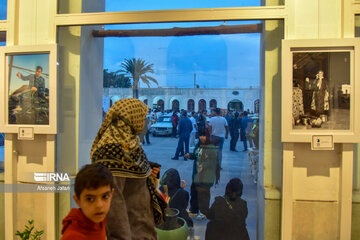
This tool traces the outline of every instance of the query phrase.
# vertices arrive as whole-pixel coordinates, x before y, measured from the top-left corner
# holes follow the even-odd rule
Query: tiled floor
[[[242,180],[244,185],[243,194],[243,199],[247,200],[249,214],[247,220],[247,227],[251,240],[256,239],[257,205],[257,187],[252,178],[250,172],[249,162],[247,152],[240,152],[243,148],[242,143],[238,141],[237,148],[238,152],[229,152],[229,139],[225,141],[223,152],[223,160],[220,183],[218,185],[211,187],[211,202],[213,201],[215,196],[224,195],[226,183],[233,177],[238,177]],[[190,192],[191,179],[192,171],[193,161],[184,161],[183,158],[178,158],[181,160],[171,160],[171,158],[174,154],[178,139],[167,137],[150,137],[151,144],[149,145],[145,144],[143,147],[150,161],[159,162],[162,166],[161,173],[163,173],[170,168],[174,168],[178,170],[182,179],[186,181],[187,185],[185,189]],[[194,219],[195,235],[201,236],[201,240],[204,239],[207,221],[206,219],[202,220]]]

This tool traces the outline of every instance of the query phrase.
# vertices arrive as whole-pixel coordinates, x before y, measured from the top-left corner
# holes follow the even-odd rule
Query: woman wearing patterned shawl
[[[157,237],[154,226],[161,223],[163,215],[162,209],[159,205],[155,192],[154,181],[151,175],[151,168],[148,160],[141,146],[137,135],[141,133],[143,128],[146,115],[148,111],[148,107],[138,99],[128,98],[116,102],[109,110],[93,143],[91,151],[91,158],[92,162],[101,164],[109,168],[113,173],[116,186],[107,220],[107,234],[108,240],[115,239],[156,239]]]

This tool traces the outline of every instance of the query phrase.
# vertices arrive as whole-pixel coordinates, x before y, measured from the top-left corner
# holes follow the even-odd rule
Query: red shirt
[[[99,223],[94,223],[83,214],[80,208],[73,208],[67,216],[62,220],[63,227],[61,232],[63,236],[62,236],[61,240],[105,240],[106,238],[105,226],[106,222],[106,217],[103,222]]]

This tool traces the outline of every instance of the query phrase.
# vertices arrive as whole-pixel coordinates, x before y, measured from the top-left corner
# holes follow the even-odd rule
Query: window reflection
[[[255,101],[260,99],[259,83],[260,32],[248,34],[236,34],[153,37],[104,37],[104,74],[103,109],[105,113],[113,103],[123,98],[136,97],[149,106],[146,126],[148,130],[144,136],[142,146],[149,160],[161,164],[160,179],[170,169],[176,169],[181,177],[187,183],[181,188],[189,194],[183,210],[189,210],[191,198],[195,191],[199,194],[198,198],[199,210],[193,209],[195,214],[189,216],[193,222],[195,234],[204,239],[208,220],[204,215],[217,196],[224,196],[226,183],[232,178],[240,177],[244,184],[243,199],[248,202],[249,215],[246,221],[251,239],[255,239],[256,231],[256,190],[255,177],[258,168],[249,169],[249,152],[253,152],[252,157],[253,167],[258,157],[257,143],[251,148],[250,141],[248,151],[244,151],[244,143],[239,141],[247,141],[248,136],[253,141],[258,141],[258,116],[255,112]],[[221,154],[222,170],[213,167],[205,169],[206,161],[217,161],[220,148],[213,142],[200,147],[200,136],[210,135],[208,126],[214,114],[211,109],[220,109],[220,114],[231,128],[232,132],[224,142]],[[189,28],[222,26],[224,22],[203,22],[199,23],[136,24],[103,26],[105,30],[152,30],[171,29],[175,27]],[[220,181],[216,184],[215,180],[211,187],[202,188],[191,184],[195,181],[193,177],[194,160],[184,158],[187,153],[193,154],[197,155],[196,164],[205,171],[221,170],[214,174]],[[179,131],[180,121],[186,117],[191,121],[192,126],[197,126],[189,135],[189,141],[180,148],[177,157],[175,157],[181,135]],[[245,122],[244,138],[240,138],[240,117],[244,110],[249,110],[249,121]],[[250,22],[226,22],[225,26],[237,26],[240,30],[243,25],[260,24],[256,21]],[[203,199],[205,195],[210,199]]]
[[[184,189],[189,195],[189,199],[183,198],[184,204],[179,207],[180,214],[190,225],[194,225],[195,234],[204,238],[207,224],[206,209],[212,205],[216,196],[224,196],[225,184],[233,177],[238,177],[232,169],[240,166],[238,161],[232,163],[232,159],[243,159],[242,163],[246,163],[249,174],[244,180],[246,191],[254,187],[251,175],[257,175],[257,167],[248,168],[248,161],[257,162],[259,134],[258,114],[260,109],[259,72],[260,33],[246,34],[215,35],[152,37],[140,37],[148,29],[161,34],[161,29],[171,29],[175,26],[187,30],[202,26],[216,27],[224,23],[207,23],[147,24],[112,26],[104,26],[110,30],[121,30],[122,36],[126,36],[126,31],[131,30],[130,34],[138,34],[139,37],[129,37],[105,38],[104,69],[106,69],[104,81],[117,83],[110,86],[111,92],[104,90],[105,104],[112,103],[122,98],[137,97],[148,105],[150,109],[147,117],[149,121],[146,142],[144,136],[143,147],[149,159],[162,164],[161,176],[167,179],[167,174],[176,169],[180,178],[186,181]],[[220,108],[220,114],[230,127],[229,139],[224,139],[223,151],[214,142],[199,146],[201,135],[209,135],[209,125],[212,120],[215,108]],[[208,161],[214,163],[213,167],[201,169],[208,176],[213,176],[205,187],[197,182],[199,174],[192,174],[194,171],[192,158],[196,163],[195,173]],[[188,142],[178,130],[183,129],[182,122],[185,117],[194,123],[194,132],[190,133]],[[259,24],[256,22],[228,22],[226,26],[238,26],[240,30],[243,24]],[[222,158],[222,167],[229,174],[223,174],[222,170],[216,173],[216,160]],[[173,196],[179,185],[168,187],[168,195]],[[255,216],[255,203],[249,210],[249,215]],[[210,187],[216,184],[214,179],[219,179],[222,187]],[[242,135],[240,134],[241,120],[247,118],[243,125]],[[175,199],[169,206],[177,208]],[[250,154],[241,151],[249,147]],[[133,65],[129,66],[129,59],[132,59]],[[248,199],[249,195],[244,194],[244,200]],[[250,230],[250,235],[254,236],[254,230]],[[189,157],[189,161],[184,161],[184,157]],[[187,208],[190,212],[190,217],[186,213]],[[247,222],[253,226],[257,223]],[[249,112],[247,117],[243,111]],[[112,46],[122,46],[116,49]],[[103,109],[109,109],[107,104]],[[117,80],[110,80],[109,76]]]

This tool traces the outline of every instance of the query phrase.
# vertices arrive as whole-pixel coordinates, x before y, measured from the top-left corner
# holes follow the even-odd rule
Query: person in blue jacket
[[[175,154],[176,155],[170,159],[174,160],[178,160],[179,159],[179,155],[183,148],[184,142],[185,144],[185,150],[184,154],[189,153],[189,143],[190,135],[192,131],[193,127],[193,125],[191,121],[187,116],[187,111],[183,111],[182,114],[182,116],[179,122],[178,126],[178,130],[179,138],[177,148]],[[185,157],[184,160],[187,160]]]

